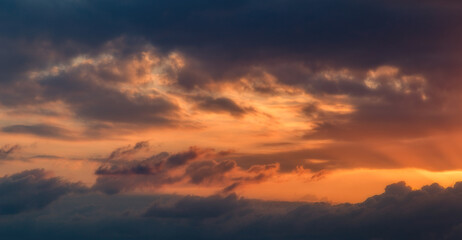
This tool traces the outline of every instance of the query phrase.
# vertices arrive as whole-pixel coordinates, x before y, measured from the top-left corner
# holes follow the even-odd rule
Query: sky
[[[387,239],[459,239],[462,234],[462,186],[462,126],[462,81],[462,3],[454,0],[213,0],[181,0],[159,1],[137,0],[1,0],[0,9],[0,233],[10,239]]]

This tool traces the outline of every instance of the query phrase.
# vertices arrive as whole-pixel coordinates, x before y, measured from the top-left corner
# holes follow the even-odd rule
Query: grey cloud
[[[129,146],[118,148],[113,151],[107,159],[110,160],[119,159],[123,158],[130,157],[138,152],[145,150],[149,150],[149,142],[147,141],[139,141],[141,142],[137,142],[133,147]]]
[[[211,182],[215,181],[219,181],[223,179],[225,174],[230,171],[237,167],[236,163],[237,162],[233,161],[226,160],[221,162],[211,161],[207,161],[197,162],[191,163],[186,169],[184,173],[190,177],[190,182],[195,184],[199,184],[207,181]]]
[[[233,178],[234,182],[231,184],[225,187],[222,191],[224,193],[228,193],[236,190],[237,188],[247,184],[257,183],[262,182],[268,179],[278,172],[280,170],[280,166],[279,163],[269,163],[271,164],[257,165],[253,165],[248,169],[247,170],[247,175],[245,176],[237,177]]]
[[[0,178],[0,195],[2,196],[0,199],[0,215],[16,214],[27,211],[42,209],[54,201],[63,196],[70,193],[82,193],[88,190],[81,184],[68,182],[56,177],[48,177],[46,172],[42,169],[34,169],[11,175]]]
[[[169,218],[174,218],[179,219],[183,218],[188,219],[204,219],[221,217],[229,213],[233,213],[237,210],[246,213],[242,210],[249,206],[247,200],[239,199],[235,193],[224,197],[218,196],[212,196],[204,198],[200,197],[188,196],[178,201],[172,206],[164,206],[154,205],[147,210],[144,215],[146,217]]]
[[[168,158],[169,154],[165,153],[161,153],[142,160],[108,162],[100,166],[95,172],[98,177],[93,187],[93,189],[101,191],[110,194],[115,194],[123,191],[127,191],[146,186],[159,187],[165,184],[178,182],[182,178],[173,178],[168,175],[168,169],[165,168],[165,160]]]
[[[122,192],[127,192],[148,187],[155,188],[159,188],[170,184],[174,184],[182,181],[197,185],[215,185],[222,186],[224,192],[229,192],[233,191],[238,187],[247,184],[257,183],[266,180],[279,170],[279,164],[252,165],[248,170],[241,169],[234,160],[223,159],[228,157],[228,152],[221,151],[217,152],[212,149],[192,147],[188,150],[171,155],[165,152],[152,155],[148,157],[136,158],[133,157],[133,151],[138,151],[148,145],[146,142],[141,142],[132,147],[127,147],[119,148],[112,152],[107,159],[103,160],[101,165],[96,170],[97,180],[92,189],[109,194],[114,194]],[[236,177],[231,173],[239,171]],[[122,158],[118,157],[121,153],[125,153]]]
[[[343,204],[288,202],[267,201],[244,199],[234,195],[202,197],[192,196],[182,196],[90,195],[69,195],[41,210],[9,216],[0,216],[0,233],[9,239],[104,239],[150,239],[154,238],[173,239],[316,239],[324,240],[337,239],[391,239],[454,240],[460,238],[462,205],[460,203],[462,196],[460,182],[447,189],[435,184],[413,190],[402,182],[386,186],[384,193],[369,198],[363,202],[354,204]]]
[[[8,160],[11,155],[19,151],[22,148],[18,145],[4,145],[4,146],[0,148],[0,161],[4,160]]]
[[[33,125],[16,125],[6,126],[2,128],[2,132],[13,134],[29,134],[48,138],[71,139],[75,138],[74,137],[71,131],[61,127],[45,124],[37,124]]]
[[[433,103],[411,99],[408,97],[399,97],[399,98],[370,102],[372,99],[366,99],[355,106],[356,109],[351,114],[327,114],[321,111],[310,113],[317,116],[317,124],[315,128],[305,134],[304,138],[309,139],[330,139],[356,141],[371,140],[384,140],[415,139],[430,136],[434,134],[449,132],[459,128],[458,122],[461,117],[458,111],[448,111],[447,109],[438,107]],[[412,127],[406,124],[412,122]],[[453,106],[456,110],[458,106]]]
[[[313,103],[309,104],[307,104],[307,105],[303,107],[302,111],[306,116],[311,117],[316,117],[321,111],[318,106],[317,104]]]
[[[159,188],[165,185],[172,184],[176,183],[182,180],[182,177],[170,176],[166,171],[161,171],[155,174],[146,174],[143,169],[141,175],[139,170],[136,174],[129,175],[125,175],[122,173],[111,175],[99,175],[95,183],[92,187],[93,190],[103,192],[103,193],[112,195],[115,194],[132,191],[136,189],[151,188]]]
[[[31,107],[53,102],[63,102],[77,120],[82,120],[89,129],[87,133],[81,133],[87,136],[96,135],[98,131],[103,131],[116,125],[121,128],[132,128],[141,125],[145,127],[156,126],[176,126],[181,120],[178,106],[172,101],[154,91],[147,93],[130,93],[122,90],[120,84],[135,84],[130,81],[147,76],[154,66],[132,64],[130,63],[143,61],[144,54],[156,54],[151,45],[145,41],[140,41],[128,37],[126,38],[117,38],[95,47],[94,51],[80,49],[79,44],[71,41],[68,48],[71,53],[62,53],[58,51],[66,51],[50,42],[43,43],[46,47],[37,54],[42,55],[54,55],[56,59],[43,58],[41,63],[34,59],[29,69],[24,69],[21,77],[5,80],[0,91],[0,104],[6,107]],[[75,63],[76,57],[93,59],[89,62]],[[106,56],[106,61],[97,61],[102,56]],[[52,134],[47,137],[64,137],[60,135]],[[37,130],[31,132],[28,126],[28,132],[37,133]],[[43,115],[39,110],[35,114]],[[33,126],[34,130],[40,126]],[[73,51],[74,47],[79,49]]]
[[[112,123],[133,124],[140,124],[156,126],[171,125],[175,122],[176,111],[179,109],[177,105],[167,99],[160,96],[151,97],[144,95],[140,95],[130,96],[116,88],[93,81],[91,73],[88,76],[79,70],[56,76],[42,81],[42,86],[45,87],[45,96],[51,100],[62,100],[69,104],[78,117],[99,121]]]
[[[254,111],[253,108],[247,107],[243,107],[239,106],[236,102],[228,98],[224,97],[212,98],[214,97],[198,97],[194,98],[197,102],[197,107],[204,111],[220,113],[227,113],[231,115],[236,117],[240,117],[250,112]]]
[[[166,161],[166,165],[172,167],[176,167],[181,166],[192,160],[196,159],[199,155],[203,153],[204,151],[207,152],[212,151],[208,149],[201,149],[196,147],[192,147],[187,151],[175,154],[169,157]]]
[[[111,157],[114,154],[111,154],[109,159],[98,168],[95,173],[98,177],[93,189],[99,190],[109,194],[114,194],[123,191],[128,191],[139,188],[148,187],[160,187],[167,184],[172,184],[182,180],[185,176],[171,176],[171,170],[187,165],[191,161],[193,161],[208,154],[213,154],[212,149],[202,149],[192,146],[189,150],[171,155],[164,152],[139,160],[124,159],[115,161]],[[137,144],[132,150],[143,145]]]
[[[131,160],[125,159],[111,162],[112,158],[110,158],[94,172],[99,175],[115,175],[146,174],[154,174],[160,172],[165,165],[165,161],[170,154],[164,152],[152,156],[142,160]]]

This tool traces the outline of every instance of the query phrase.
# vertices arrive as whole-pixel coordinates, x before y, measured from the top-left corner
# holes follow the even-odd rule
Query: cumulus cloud
[[[88,189],[79,183],[71,183],[56,177],[52,177],[42,169],[33,169],[0,178],[0,193],[1,197],[0,202],[0,215],[16,214],[27,211],[41,209],[45,207],[54,201],[63,196],[70,193],[83,193]]]

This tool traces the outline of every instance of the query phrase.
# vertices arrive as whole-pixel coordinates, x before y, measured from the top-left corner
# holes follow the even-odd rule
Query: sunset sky
[[[233,0],[172,0],[168,1],[126,0],[0,0],[0,233],[10,239],[353,239],[461,239],[462,223],[462,182],[462,2],[449,0]],[[439,223],[413,220],[427,218],[446,219]]]

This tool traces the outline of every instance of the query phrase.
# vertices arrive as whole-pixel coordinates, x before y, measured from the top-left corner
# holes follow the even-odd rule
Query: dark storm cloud
[[[73,139],[72,132],[66,129],[59,127],[51,125],[45,124],[37,124],[35,125],[16,125],[6,126],[2,128],[2,131],[6,133],[17,134],[30,134],[42,137],[52,138],[67,139]]]
[[[228,52],[236,51],[240,54],[257,46],[262,46],[251,52],[256,52],[262,49],[280,48],[294,54],[296,50],[306,52],[317,49],[314,54],[341,52],[349,52],[349,55],[336,57],[346,59],[350,55],[364,54],[367,49],[381,50],[382,54],[391,49],[387,55],[379,57],[375,62],[388,58],[394,54],[401,55],[423,49],[431,51],[438,47],[436,40],[445,36],[431,35],[427,33],[452,32],[456,26],[450,24],[458,20],[457,10],[461,3],[444,4],[434,1],[417,6],[409,2],[395,1],[321,1],[317,0],[305,1],[271,1],[263,3],[256,1],[198,1],[192,2],[181,0],[166,2],[155,2],[138,0],[129,2],[85,1],[74,2],[68,1],[57,4],[48,3],[4,1],[2,5],[4,23],[1,29],[10,36],[34,36],[38,30],[59,40],[70,39],[93,44],[110,39],[122,33],[147,36],[160,45],[171,47],[183,46],[190,48],[208,46],[208,49],[231,47]],[[14,27],[22,24],[28,27],[21,30]],[[21,17],[20,11],[28,13],[25,17]],[[420,44],[414,44],[416,39],[422,40]],[[366,59],[353,59],[364,63]],[[333,48],[318,48],[327,45]],[[356,54],[352,50],[363,50]],[[67,28],[73,22],[73,29]],[[111,20],[102,16],[111,16]],[[56,24],[49,25],[50,20]],[[428,23],[425,27],[419,24]],[[409,36],[403,39],[402,35]],[[343,42],[341,46],[336,45]]]
[[[193,219],[203,219],[220,217],[226,214],[233,213],[237,210],[245,213],[244,209],[249,206],[246,200],[239,199],[236,194],[232,194],[226,197],[216,196],[212,196],[204,198],[200,197],[188,196],[176,202],[173,206],[163,206],[155,205],[149,208],[144,215],[146,217],[171,218],[182,219],[180,218]]]
[[[381,116],[385,114],[391,120],[383,132],[398,132],[404,129],[394,124],[403,118],[418,122],[411,132],[403,132],[403,137],[417,137],[428,134],[424,128],[433,126],[435,121],[459,122],[461,116],[444,113],[440,110],[455,100],[444,96],[455,95],[460,91],[461,62],[458,52],[462,49],[459,44],[462,40],[460,11],[462,4],[456,1],[425,1],[418,4],[414,1],[356,0],[351,1],[329,0],[289,1],[275,0],[262,2],[251,0],[229,1],[192,1],[178,0],[166,2],[157,2],[142,0],[128,1],[21,1],[8,0],[0,2],[1,63],[1,75],[0,102],[6,107],[62,100],[81,118],[86,120],[135,125],[172,126],[180,118],[176,104],[161,96],[130,96],[101,82],[95,83],[95,79],[103,79],[104,83],[120,82],[122,78],[102,69],[94,69],[86,65],[40,82],[27,81],[28,74],[61,64],[70,63],[73,58],[83,55],[96,56],[108,50],[108,43],[123,36],[129,43],[116,54],[116,59],[126,59],[146,49],[146,45],[155,46],[161,56],[175,50],[185,56],[186,64],[177,74],[167,69],[176,83],[188,90],[205,87],[209,83],[219,81],[235,81],[259,69],[274,76],[279,82],[299,87],[316,96],[347,95],[353,98],[357,113],[350,121],[359,121],[358,126],[365,122],[365,130],[375,129],[383,123]],[[388,88],[370,89],[362,82],[369,71],[385,65],[397,67],[403,76],[419,75],[426,80],[426,102],[417,94],[392,91]],[[198,105],[204,110],[228,112],[236,117],[248,111],[228,98],[203,99]],[[327,78],[325,73],[338,71],[348,69],[352,77],[339,76]],[[329,137],[336,136],[320,125],[319,135]],[[339,136],[351,135],[340,131]],[[378,113],[369,109],[383,109]],[[370,122],[379,118],[377,125]],[[338,126],[337,121],[328,124]],[[449,106],[459,110],[459,106]],[[448,125],[452,129],[458,125]]]
[[[229,229],[225,233],[211,232],[207,239],[231,239],[235,238],[254,239],[454,239],[459,236],[457,231],[462,221],[460,215],[462,207],[459,203],[461,197],[459,184],[446,189],[436,184],[426,186],[418,190],[412,190],[403,182],[387,186],[384,193],[370,198],[361,203],[333,205],[326,203],[301,204],[294,209],[290,209],[291,204],[285,203],[287,208],[283,213],[275,214],[270,213],[274,209],[268,209],[261,212],[254,206],[259,203],[249,201],[244,203],[242,199],[233,198],[234,204],[229,203],[230,197],[215,199],[215,205],[210,203],[211,198],[194,199],[188,196],[172,207],[168,208],[155,206],[148,210],[146,216],[165,218],[189,219],[190,221],[186,226],[197,223],[202,218],[213,218],[217,220],[207,222],[207,226],[217,227],[221,229]],[[205,217],[200,209],[206,210],[208,205],[217,206],[224,201],[226,204],[221,211],[211,208],[215,210]],[[260,204],[263,208],[268,203],[262,202]]]
[[[180,0],[165,2],[156,2],[140,0],[127,2],[123,1],[110,2],[102,1],[69,1],[57,3],[2,1],[2,35],[12,38],[31,37],[37,38],[37,31],[42,36],[50,39],[51,44],[62,44],[68,40],[79,44],[81,51],[97,48],[107,41],[122,35],[140,36],[165,50],[178,49],[197,59],[199,66],[193,68],[195,73],[180,81],[187,85],[199,81],[207,81],[207,76],[214,80],[235,75],[251,66],[264,62],[275,62],[281,59],[299,59],[308,63],[312,61],[319,67],[343,67],[370,69],[382,65],[394,65],[405,68],[406,72],[434,72],[428,75],[437,76],[458,72],[454,64],[458,62],[454,51],[459,48],[458,43],[461,37],[459,30],[460,15],[457,10],[462,6],[458,2],[446,3],[431,1],[419,5],[400,1],[339,1],[335,0],[285,1],[278,0],[261,2],[249,0],[235,1],[188,1]],[[283,82],[307,82],[306,76],[296,74],[288,78],[280,77]],[[207,70],[200,74],[200,69]]]
[[[462,189],[459,182],[452,187],[444,188],[436,184],[425,186],[420,189],[413,190],[402,182],[386,186],[384,193],[369,198],[363,202],[355,204],[308,203],[294,202],[275,202],[244,199],[235,195],[202,197],[190,196],[128,196],[91,194],[87,195],[70,195],[52,203],[46,208],[14,215],[0,216],[0,234],[9,239],[126,239],[185,239],[326,239],[388,239],[398,240],[402,239],[445,240],[460,239],[462,226]],[[27,191],[35,191],[31,187]]]
[[[278,203],[260,202],[239,199],[232,195],[227,197],[210,197],[206,198],[186,197],[169,207],[164,207],[156,205],[147,210],[145,216],[161,219],[170,219],[170,223],[177,224],[181,222],[184,230],[194,226],[190,233],[196,232],[198,237],[202,239],[349,239],[456,239],[461,236],[459,231],[462,220],[460,216],[462,209],[460,203],[461,189],[458,183],[453,187],[444,188],[436,184],[426,186],[418,190],[413,190],[401,182],[387,186],[384,193],[371,197],[362,203],[333,205],[326,203],[300,204],[279,203],[279,207],[284,205],[282,213],[275,211]]]
[[[56,177],[48,177],[46,171],[39,169],[34,169],[11,175],[0,178],[0,215],[17,214],[26,211],[35,210],[43,208],[64,195],[71,193],[84,192],[88,190],[81,184],[68,182]]]

